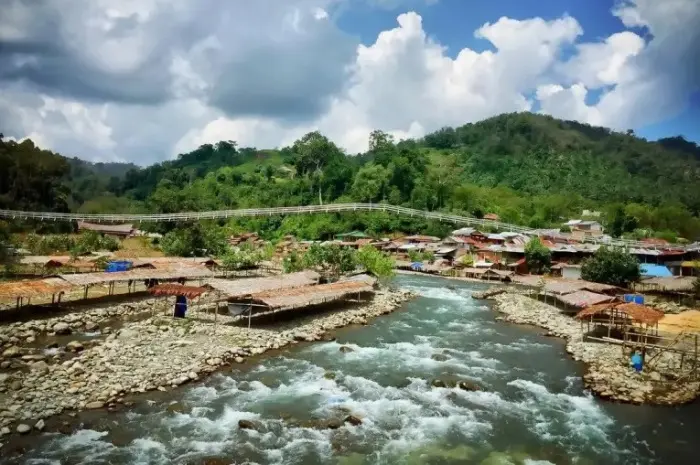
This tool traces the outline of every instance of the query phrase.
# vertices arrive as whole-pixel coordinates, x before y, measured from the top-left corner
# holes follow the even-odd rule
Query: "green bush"
[[[395,275],[394,266],[395,264],[393,259],[389,256],[370,245],[367,245],[358,250],[355,256],[355,260],[360,266],[364,267],[366,271],[381,280],[385,280],[390,278]]]
[[[639,262],[635,256],[631,255],[625,250],[621,248],[615,248],[601,247],[594,256],[584,261],[582,267],[581,274],[582,278],[586,280],[623,287],[627,287],[632,283],[640,280],[640,275]]]
[[[538,237],[534,237],[525,245],[525,257],[528,268],[529,271],[534,274],[539,274],[546,273],[551,268],[551,251],[546,247],[542,243]]]

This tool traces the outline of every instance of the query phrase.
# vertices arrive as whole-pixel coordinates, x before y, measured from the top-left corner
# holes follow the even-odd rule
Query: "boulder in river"
[[[467,380],[462,380],[457,383],[457,387],[458,387],[463,390],[468,391],[478,391],[482,390],[480,386],[475,383],[472,382]]]
[[[52,328],[53,332],[57,335],[66,335],[71,334],[72,331],[70,327],[67,323],[63,322],[57,322]]]
[[[450,388],[455,386],[455,383],[452,381],[441,379],[433,379],[430,383],[432,387],[441,388]]]
[[[340,352],[345,353],[353,352],[355,350],[348,346],[341,346],[339,349]]]
[[[348,423],[354,426],[357,426],[362,424],[362,419],[354,415],[348,415],[344,420],[345,423]]]
[[[26,434],[30,432],[31,431],[31,427],[29,425],[23,424],[19,424],[16,429],[17,433],[22,434]]]
[[[434,354],[429,357],[433,360],[442,362],[448,360],[449,358],[447,355],[438,353],[439,354]]]
[[[260,426],[259,424],[251,420],[242,419],[238,421],[238,427],[241,429],[258,430]]]
[[[90,321],[86,323],[85,328],[86,331],[91,332],[95,331],[99,329],[99,324],[93,321]]]
[[[83,344],[81,342],[73,340],[66,344],[66,350],[68,350],[72,352],[78,352],[83,350],[84,348]]]

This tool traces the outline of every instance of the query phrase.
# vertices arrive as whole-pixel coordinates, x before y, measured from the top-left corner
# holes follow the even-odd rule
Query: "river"
[[[470,293],[485,286],[420,276],[399,276],[396,284],[420,292],[420,297],[406,304],[404,309],[373,321],[369,326],[348,328],[338,332],[336,341],[303,345],[263,359],[258,365],[238,366],[214,376],[205,382],[175,391],[168,397],[141,403],[126,412],[102,415],[99,428],[80,430],[70,436],[45,433],[22,459],[25,464],[196,464],[206,457],[228,458],[234,463],[285,464],[470,464],[485,465],[606,464],[679,464],[696,463],[694,431],[700,427],[699,404],[676,408],[652,408],[600,402],[583,391],[580,379],[582,368],[565,353],[563,341],[544,337],[538,330],[495,321],[496,314],[483,301],[471,300]],[[342,408],[362,418],[363,424],[331,430],[308,427],[310,419],[337,417]],[[483,392],[431,387],[431,379],[470,380],[483,387]],[[253,420],[260,431],[238,429],[239,419]],[[354,349],[350,352],[340,352],[341,345]]]

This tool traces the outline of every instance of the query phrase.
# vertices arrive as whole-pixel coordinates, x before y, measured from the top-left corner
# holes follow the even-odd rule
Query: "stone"
[[[430,384],[431,384],[432,387],[440,388],[444,388],[448,387],[446,382],[444,380],[438,379],[433,379]]]
[[[353,352],[354,350],[354,349],[348,346],[341,346],[339,349],[340,352],[345,353]]]
[[[334,372],[325,372],[324,374],[324,378],[327,379],[332,380],[336,379],[336,373]]]
[[[255,422],[250,420],[240,419],[238,423],[238,427],[241,429],[257,430],[260,426]]]
[[[40,419],[34,426],[35,429],[39,431],[41,431],[44,429],[45,425],[45,423],[43,419]]]
[[[86,409],[100,409],[104,407],[104,402],[97,401],[94,401],[87,403],[85,406]]]
[[[235,362],[240,364],[244,362],[244,358],[240,357],[235,357],[234,362],[235,360]]]
[[[478,385],[470,381],[462,380],[457,383],[457,387],[458,387],[463,390],[468,391],[480,391],[481,387]]]
[[[362,420],[358,417],[353,415],[348,415],[344,420],[345,423],[348,423],[354,426],[358,426],[362,424]]]
[[[650,379],[654,381],[661,381],[661,375],[657,372],[653,372],[649,374]]]
[[[3,351],[2,356],[6,358],[10,358],[17,357],[21,355],[21,351],[19,347],[15,346],[10,346],[10,347]]]
[[[99,324],[93,321],[90,321],[86,323],[85,328],[86,331],[91,332],[97,331],[99,328]]]
[[[49,367],[47,363],[43,361],[36,361],[30,365],[30,369],[37,372],[41,374],[45,374],[49,372]]]
[[[442,362],[448,360],[449,358],[447,355],[443,354],[434,354],[432,355],[431,356],[432,361],[433,360]]]
[[[169,404],[167,408],[166,409],[167,412],[176,414],[175,413],[179,414],[189,412],[190,409],[186,407],[186,406],[179,402],[175,402],[170,404]]]
[[[198,375],[194,372],[189,372],[188,374],[188,378],[191,380],[196,380],[198,379]]]
[[[52,331],[57,335],[66,335],[71,334],[72,331],[70,327],[67,323],[63,322],[58,322],[52,327]]]
[[[23,424],[19,424],[16,429],[16,432],[20,434],[26,434],[30,432],[31,431],[31,427],[29,425]]]
[[[5,426],[0,429],[0,436],[4,436],[12,433],[9,427]]]
[[[84,348],[83,344],[81,342],[73,340],[66,344],[66,350],[73,352],[78,352],[83,350]]]

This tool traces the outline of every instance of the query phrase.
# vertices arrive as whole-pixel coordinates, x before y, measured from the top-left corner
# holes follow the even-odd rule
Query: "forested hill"
[[[280,151],[238,147],[234,140],[204,145],[171,161],[143,168],[115,165],[85,166],[37,148],[30,143],[3,142],[0,154],[1,165],[11,167],[0,176],[0,202],[2,208],[77,209],[88,212],[131,211],[169,212],[173,211],[296,205],[333,201],[386,202],[422,209],[450,211],[478,216],[496,212],[504,221],[539,227],[558,225],[565,219],[580,216],[582,209],[602,211],[604,221],[614,235],[697,238],[700,233],[700,147],[677,136],[652,143],[628,134],[538,115],[524,113],[503,115],[455,128],[444,128],[421,139],[397,142],[379,130],[371,135],[369,152],[349,157],[320,133],[311,133]],[[360,218],[344,225],[337,218],[322,220],[285,219],[268,227],[280,233],[302,228],[304,236],[326,237],[342,227],[363,227],[377,232],[413,226],[390,224],[383,220],[364,225]],[[38,160],[27,168],[27,159]],[[33,153],[23,161],[21,153]]]

